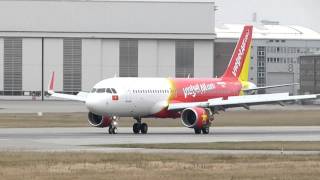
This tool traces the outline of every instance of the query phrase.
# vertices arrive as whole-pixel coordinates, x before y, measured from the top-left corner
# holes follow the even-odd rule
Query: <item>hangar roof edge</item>
[[[216,1],[212,0],[0,0],[1,1],[31,1],[44,2],[48,1],[47,2],[53,1],[51,2],[151,2],[149,3],[156,2],[177,3],[177,2],[186,3],[213,3]]]
[[[320,33],[308,28],[302,26],[294,25],[270,25],[256,24],[255,26],[254,24],[253,37],[256,39],[301,39],[316,40],[320,40]],[[222,38],[230,39],[237,38],[241,35],[240,34],[242,31],[244,24],[225,24],[223,25],[215,28],[215,31],[218,39],[224,39]]]

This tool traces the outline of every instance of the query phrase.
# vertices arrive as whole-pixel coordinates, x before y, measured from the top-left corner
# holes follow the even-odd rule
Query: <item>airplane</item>
[[[263,94],[255,94],[254,92],[260,89],[287,86],[293,84],[287,84],[262,87],[258,87],[253,83],[248,81],[248,75],[250,59],[253,27],[250,25],[246,25],[236,46],[227,68],[222,76],[217,78],[150,78],[128,77],[115,77],[103,80],[94,85],[91,92],[80,92],[74,95],[53,92],[54,87],[55,75],[53,71],[49,84],[48,93],[54,97],[84,102],[89,111],[88,116],[89,125],[96,127],[109,127],[109,134],[117,134],[118,121],[120,117],[131,117],[137,121],[133,125],[133,133],[138,134],[147,134],[148,130],[148,125],[142,121],[142,118],[181,118],[182,124],[186,127],[194,129],[195,134],[208,134],[215,114],[228,108],[241,107],[249,110],[250,106],[265,104],[278,104],[283,105],[283,102],[290,101],[310,99],[315,99],[318,95],[297,95],[291,96],[287,93]]]

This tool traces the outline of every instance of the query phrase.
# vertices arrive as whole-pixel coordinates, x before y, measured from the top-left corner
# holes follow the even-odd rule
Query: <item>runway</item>
[[[36,113],[41,112],[60,113],[64,112],[68,113],[77,112],[88,112],[84,104],[85,103],[80,102],[60,100],[33,101],[27,100],[6,100],[0,99],[0,113]],[[293,105],[280,106],[278,105],[267,105],[251,106],[250,109],[253,110],[290,110],[294,111],[299,110],[315,110],[320,111],[320,105],[301,105],[295,104]],[[243,108],[232,108],[227,111],[248,111]]]
[[[111,135],[107,133],[107,129],[95,128],[0,128],[0,150],[3,151],[82,151],[107,152],[131,152],[154,153],[216,153],[221,154],[257,153],[268,154],[279,153],[279,151],[229,151],[207,150],[182,150],[145,149],[141,148],[136,149],[97,147],[90,145],[114,144],[159,143],[179,143],[214,142],[228,142],[251,141],[320,141],[320,126],[292,126],[288,127],[216,127],[209,129],[212,131],[207,135],[195,135],[192,129],[185,128],[159,127],[149,127],[149,134],[133,134],[131,128],[119,127],[119,134]],[[296,154],[305,153],[320,153],[315,151],[289,151],[285,153],[292,153]]]

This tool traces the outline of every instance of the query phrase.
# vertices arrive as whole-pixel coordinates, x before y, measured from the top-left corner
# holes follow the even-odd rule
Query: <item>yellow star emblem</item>
[[[205,113],[201,115],[202,119],[202,121],[206,121],[208,118],[207,113],[206,115]]]

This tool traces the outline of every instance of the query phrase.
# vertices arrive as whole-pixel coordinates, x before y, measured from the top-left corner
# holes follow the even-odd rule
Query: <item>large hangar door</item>
[[[270,85],[286,84],[290,83],[294,83],[294,73],[282,72],[268,72],[267,75],[267,86]],[[282,87],[267,89],[266,93],[276,93],[287,92],[292,93],[294,92],[294,88],[298,88],[297,87],[291,86],[284,86],[286,87]]]
[[[22,95],[22,38],[13,38],[9,37],[11,38],[4,38],[4,65],[3,63],[4,71],[3,75],[4,79],[4,95]]]
[[[63,41],[63,91],[66,93],[75,93],[81,91],[82,87],[81,83],[82,79],[82,67],[81,63],[82,55],[82,40],[79,38],[65,38]]]
[[[223,75],[224,72],[228,65],[234,50],[236,43],[234,42],[215,42],[214,49],[214,77],[218,77],[222,75]]]

